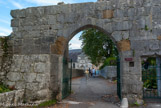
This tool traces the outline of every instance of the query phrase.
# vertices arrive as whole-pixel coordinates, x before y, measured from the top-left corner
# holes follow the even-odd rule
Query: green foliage
[[[147,60],[150,66],[156,66],[156,58],[154,57],[149,57]],[[144,61],[142,61],[142,66],[144,63]]]
[[[82,49],[87,56],[88,54],[90,61],[91,59],[92,64],[95,64],[96,66],[100,63],[104,62],[105,59],[112,56],[116,56],[117,54],[116,46],[114,44],[110,38],[105,34],[95,29],[91,28],[91,29],[84,30],[80,38],[81,41],[82,39]]]
[[[154,57],[149,57],[147,60],[149,64],[149,67],[146,71],[145,68],[142,72],[143,76],[143,87],[151,89],[156,89],[157,87],[157,77],[156,73],[157,75],[156,68],[157,68],[156,65],[156,58]],[[144,63],[145,62],[142,62],[142,66]]]
[[[7,86],[1,83],[0,84],[0,93],[8,92],[11,91]]]
[[[38,108],[51,106],[55,104],[56,104],[57,100],[48,100],[50,101],[46,101],[42,103],[37,106],[33,107],[35,108]]]
[[[135,50],[133,50],[133,58],[135,55]]]
[[[152,65],[156,65],[156,58],[152,57],[149,57],[148,60],[149,64]]]
[[[137,101],[136,103],[135,101],[134,105],[136,106],[140,106]]]
[[[1,44],[1,46],[4,52],[3,55],[5,57],[7,57],[8,53],[8,46],[9,48],[8,41],[9,37],[2,37],[0,38]]]
[[[116,66],[117,64],[117,58],[115,57],[110,57],[106,59],[103,64],[100,68],[101,69],[102,69],[106,66]]]
[[[145,25],[145,30],[148,31],[149,29],[147,25]]]
[[[146,88],[152,89],[156,89],[157,87],[157,82],[156,78],[157,80],[156,73],[156,68],[154,67],[155,68],[151,68],[147,70],[144,70],[143,73],[143,86]]]

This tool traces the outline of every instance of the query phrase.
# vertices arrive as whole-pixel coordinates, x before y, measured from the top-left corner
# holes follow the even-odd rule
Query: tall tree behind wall
[[[88,56],[92,63],[92,64],[99,65],[99,63],[103,63],[108,57],[113,57],[117,56],[117,52],[116,47],[112,41],[109,37],[110,36],[108,36],[102,32],[96,29],[90,28],[91,29],[84,30],[81,36],[80,35],[80,40],[82,40],[82,49],[84,53]]]

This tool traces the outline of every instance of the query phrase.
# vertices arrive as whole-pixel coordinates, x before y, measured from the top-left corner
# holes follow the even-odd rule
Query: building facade
[[[70,50],[69,53],[69,58],[72,59],[72,68],[75,69],[81,69],[85,70],[91,68],[93,68],[93,66],[87,55],[84,54],[81,49],[76,49],[74,50]],[[69,63],[69,66],[71,66],[71,63]]]

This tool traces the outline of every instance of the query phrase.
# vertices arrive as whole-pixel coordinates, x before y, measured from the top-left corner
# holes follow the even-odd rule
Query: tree
[[[95,64],[96,66],[100,63],[103,63],[105,59],[109,57],[113,57],[117,55],[117,52],[116,47],[112,41],[109,37],[110,36],[108,36],[102,32],[101,32],[96,29],[90,28],[91,29],[84,30],[81,36],[80,35],[80,40],[82,40],[82,49],[84,53],[88,56],[89,56],[90,61],[91,59],[92,64]]]

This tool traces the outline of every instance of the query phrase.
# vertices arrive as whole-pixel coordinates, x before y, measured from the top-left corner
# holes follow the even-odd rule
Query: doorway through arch
[[[117,87],[116,93],[120,100],[121,98],[121,81],[120,64],[120,60],[119,51],[117,45],[115,41],[112,37],[110,33],[106,32],[101,28],[96,26],[90,25],[86,25],[71,33],[71,36],[69,36],[66,46],[67,46],[64,53],[63,62],[63,66],[62,89],[62,98],[65,98],[70,95],[72,91],[71,92],[72,81],[72,77],[73,63],[75,67],[75,68],[82,69],[84,74],[85,69],[86,70],[90,68],[89,67],[92,67],[92,69],[94,65],[91,63],[93,65],[88,66],[86,64],[86,61],[86,60],[80,60],[83,61],[82,64],[76,60],[74,60],[78,58],[74,54],[75,52],[77,55],[81,55],[82,51],[78,50],[78,49],[72,52],[73,54],[71,54],[70,55],[71,50],[69,49],[69,45],[71,46],[73,45],[69,44],[72,38],[76,36],[77,33],[81,34],[81,36],[90,29],[95,30],[102,33],[107,36],[107,38],[111,40],[113,45],[115,46],[114,49],[117,53],[117,55],[115,55],[115,60],[113,60],[113,59],[110,61],[110,59],[108,59],[108,62],[111,62],[113,61],[115,65],[116,69],[115,67],[116,76],[113,78],[113,82],[115,82],[117,81],[116,87]],[[106,64],[106,66],[109,66],[111,64]],[[68,61],[69,62],[64,62],[64,60]],[[97,67],[97,68],[101,70],[100,67]],[[105,76],[103,77],[107,78],[109,77]],[[85,55],[87,56],[84,52],[83,55]],[[88,58],[90,57],[84,57],[84,58]],[[103,64],[99,65],[102,66],[103,66]],[[80,67],[83,65],[83,68]],[[64,93],[64,92],[66,92],[65,96]],[[104,59],[104,61],[102,63],[106,61]],[[87,60],[88,61],[91,61],[89,60],[91,59]],[[104,47],[103,44],[102,47]],[[109,51],[105,52],[108,53],[108,52]],[[89,64],[88,62],[87,64]],[[82,75],[81,73],[80,75]],[[71,56],[73,57],[70,57]],[[65,65],[67,66],[64,66]],[[105,65],[104,66],[105,68]],[[102,68],[103,70],[103,67]]]

